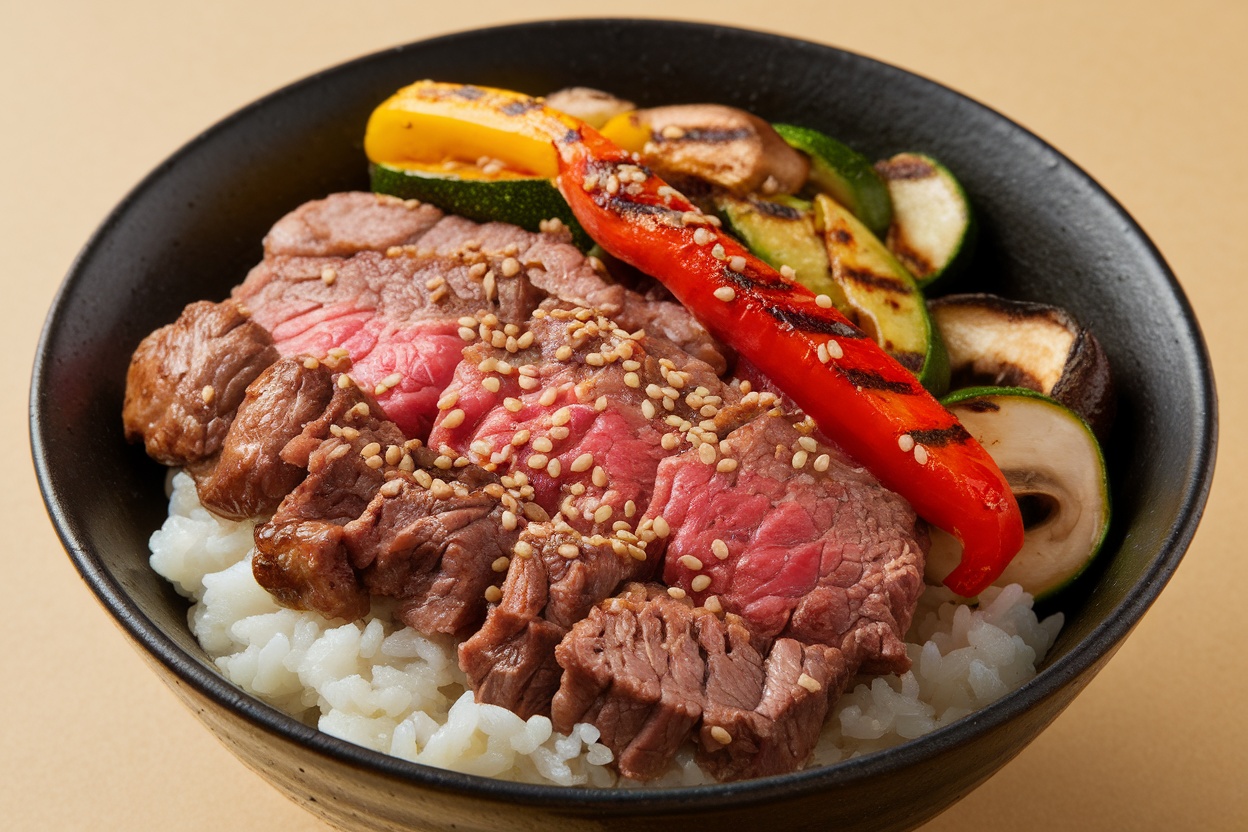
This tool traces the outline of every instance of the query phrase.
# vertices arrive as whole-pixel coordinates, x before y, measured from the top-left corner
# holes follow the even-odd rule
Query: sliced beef
[[[539,557],[515,557],[508,568],[500,603],[491,607],[482,627],[458,647],[459,664],[468,676],[477,701],[505,707],[524,718],[549,712],[551,699],[559,685],[561,670],[554,661],[554,650],[566,633],[566,628],[545,619],[541,614],[548,600],[549,580],[544,561]]]
[[[763,636],[788,636],[808,644],[820,644],[844,650],[853,668],[876,673],[909,668],[902,640],[922,588],[924,536],[905,500],[883,488],[867,471],[850,466],[835,449],[821,444],[779,415],[764,415],[730,433],[721,447],[725,458],[737,461],[732,471],[722,471],[689,452],[662,462],[649,516],[662,518],[673,531],[666,541],[664,580],[688,590],[696,602],[716,604],[745,618]]]
[[[668,596],[662,589],[634,584],[621,594],[594,608],[555,649],[558,662],[565,672],[552,706],[552,719],[555,729],[567,733],[577,722],[591,722],[601,730],[600,742],[612,749],[618,769],[624,776],[645,781],[660,774],[692,731],[702,713],[705,660],[696,639],[696,618],[711,614]]]
[[[721,381],[710,367],[662,339],[630,334],[602,315],[583,309],[538,310],[525,328],[488,319],[468,348],[444,399],[445,406],[430,436],[429,445],[467,456],[471,461],[523,483],[543,516],[560,514],[580,533],[615,536],[631,544],[655,537],[637,524],[649,502],[659,461],[715,434],[714,412],[741,397],[738,389]]]
[[[362,515],[344,526],[344,542],[353,565],[370,593],[401,599],[396,615],[404,623],[424,633],[436,632],[462,636],[474,631],[486,614],[486,588],[500,584],[518,532],[505,528],[502,517],[505,510],[500,499],[479,487],[471,489],[462,482],[438,483],[422,468],[419,479],[402,472],[381,486]]]
[[[287,444],[302,434],[307,424],[322,416],[333,397],[334,383],[329,369],[312,358],[284,358],[271,365],[251,383],[224,440],[221,451],[213,464],[195,472],[198,494],[202,504],[219,515],[239,519],[272,514],[287,494],[295,488],[306,474],[305,468],[286,461],[280,456]]]
[[[307,468],[308,476],[282,501],[270,521],[256,527],[253,569],[257,582],[285,606],[314,610],[330,618],[358,619],[369,611],[369,594],[350,563],[343,541],[343,526],[362,515],[385,478],[385,453],[391,447],[402,449],[406,441],[395,425],[379,418],[379,407],[364,393],[350,383],[336,388],[326,412],[283,448],[284,460]]]
[[[435,405],[460,359],[462,320],[492,315],[505,323],[522,324],[542,301],[592,304],[609,314],[620,313],[626,327],[652,326],[690,340],[690,347],[726,367],[709,337],[682,308],[666,309],[658,317],[641,296],[605,281],[597,263],[582,256],[566,235],[534,234],[504,223],[477,224],[458,217],[446,217],[430,206],[359,193],[345,193],[307,204],[278,222],[266,240],[266,256],[233,295],[253,309],[256,319],[270,329],[283,356],[306,352],[322,358],[339,349],[351,358],[353,376],[372,390],[388,416],[409,436],[425,438],[436,410]],[[469,319],[467,329],[476,329],[479,323]]]
[[[248,385],[279,356],[267,331],[247,316],[241,306],[233,301],[214,303],[204,301],[188,305],[176,322],[155,331],[138,346],[129,366],[123,412],[124,433],[129,441],[143,441],[148,454],[165,465],[181,466],[200,462],[218,453],[237,408],[243,400]]]
[[[821,645],[807,645],[790,638],[778,639],[763,658],[748,643],[748,632],[738,618],[735,624],[720,623],[718,619],[700,619],[717,625],[701,629],[699,641],[708,652],[706,697],[698,739],[698,762],[718,780],[725,781],[787,773],[802,765],[810,757],[819,738],[831,701],[842,693],[852,676],[841,651]]]
[[[499,604],[491,607],[483,627],[459,647],[460,667],[467,673],[478,701],[504,706],[524,717],[549,713],[551,701],[559,685],[561,672],[555,659],[555,647],[569,628],[585,617],[598,602],[611,596],[624,583],[650,577],[656,562],[646,560],[644,550],[601,535],[583,536],[558,517],[551,523],[528,523],[511,560]]]

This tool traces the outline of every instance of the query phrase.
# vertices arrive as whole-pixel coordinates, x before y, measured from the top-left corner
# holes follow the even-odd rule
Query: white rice
[[[597,786],[617,785],[617,777],[608,765],[613,758],[594,725],[579,724],[569,737],[553,731],[549,718],[538,716],[525,720],[498,706],[476,704],[455,659],[455,645],[449,638],[426,636],[392,622],[389,603],[377,602],[366,621],[339,625],[316,614],[280,608],[253,579],[250,563],[254,522],[231,522],[213,515],[200,505],[190,476],[173,476],[169,518],[151,538],[151,566],[193,602],[189,616],[191,630],[225,677],[249,693],[330,734],[362,746],[424,764],[463,772],[529,782]],[[908,637],[912,671],[859,684],[839,700],[817,747],[812,765],[826,764],[901,743],[959,719],[1029,680],[1061,628],[1060,614],[1037,622],[1030,596],[1013,586],[983,593],[979,609],[956,603],[948,590],[928,588]],[[694,785],[710,781],[694,763],[691,745],[680,753],[667,774],[647,786]]]

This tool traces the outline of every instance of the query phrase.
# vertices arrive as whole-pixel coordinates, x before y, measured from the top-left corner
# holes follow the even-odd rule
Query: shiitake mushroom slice
[[[1115,397],[1108,358],[1096,338],[1063,309],[1043,304],[1009,300],[989,294],[959,294],[928,301],[929,311],[948,351],[952,390],[983,385],[1027,388],[1045,394],[1073,410],[1088,424],[1101,442],[1107,437],[1115,412]]]

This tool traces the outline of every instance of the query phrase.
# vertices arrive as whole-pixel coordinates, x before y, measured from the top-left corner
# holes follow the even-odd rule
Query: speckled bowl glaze
[[[1209,361],[1193,314],[1167,265],[1130,216],[1087,175],[1037,137],[981,105],[933,82],[855,54],[767,34],[673,21],[551,21],[468,32],[392,49],[317,74],[243,109],[202,134],[156,169],[108,217],[77,260],[55,300],[39,346],[31,393],[31,445],[45,500],[62,541],[85,580],[164,680],[240,759],[306,808],[345,830],[501,830],[751,828],[892,830],[915,827],[972,790],[1030,742],[1098,672],[1162,590],[1194,533],[1207,495],[1216,447],[1216,402]],[[368,186],[361,139],[369,110],[399,87],[421,77],[470,82],[540,93],[573,83],[605,88],[646,105],[708,100],[744,107],[770,120],[806,124],[839,137],[876,159],[907,149],[936,155],[962,179],[980,219],[979,249],[961,289],[982,289],[1065,306],[1098,335],[1113,363],[1121,396],[1115,443],[1109,450],[1114,488],[1114,524],[1101,561],[1061,600],[1068,622],[1038,678],[987,708],[918,741],[833,766],[748,782],[679,790],[579,790],[521,785],[441,771],[387,757],[319,733],[235,689],[219,676],[187,630],[185,602],[147,566],[147,539],[166,514],[162,470],[122,439],[120,414],[128,355],[146,333],[172,319],[192,299],[223,297],[261,255],[261,238],[275,220],[305,200]]]

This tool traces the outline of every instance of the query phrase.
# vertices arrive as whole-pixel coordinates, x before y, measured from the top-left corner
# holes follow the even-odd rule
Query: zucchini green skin
[[[786,124],[773,124],[774,129],[791,146],[807,154],[811,159],[809,182],[817,192],[826,193],[846,208],[875,235],[881,239],[886,235],[892,219],[892,203],[887,185],[866,157],[839,141],[813,129]]]
[[[589,251],[595,243],[576,220],[566,202],[551,180],[538,178],[468,179],[451,175],[409,170],[377,163],[370,165],[371,188],[375,192],[406,199],[414,199],[437,206],[443,210],[479,222],[507,222],[537,233],[542,221],[553,218],[561,220],[571,231],[574,244],[582,251]]]
[[[892,222],[884,239],[887,246],[911,273],[920,287],[925,290],[939,280],[956,275],[964,270],[972,255],[977,234],[977,223],[968,198],[960,182],[945,166],[931,156],[907,151],[876,163],[875,168],[889,190],[893,207]],[[950,244],[944,240],[934,243],[928,233],[926,242],[922,241],[924,227],[944,227],[948,239],[956,241]],[[924,249],[935,244],[938,250]]]
[[[995,408],[1002,399],[1027,399],[1052,408],[1056,414],[1081,427],[1093,452],[1100,503],[1103,514],[1098,534],[1088,549],[1077,554],[1080,560],[1052,577],[1050,581],[1023,587],[1038,600],[1052,598],[1071,586],[1095,561],[1105,542],[1112,519],[1112,502],[1110,496],[1108,476],[1102,449],[1088,423],[1074,411],[1049,396],[1028,388],[986,386],[958,389],[941,399],[941,403],[957,416],[960,409],[977,410]],[[1024,547],[1018,557],[1026,557],[1029,548],[1025,535]],[[991,442],[984,445],[991,451]],[[1083,512],[1090,508],[1083,504]],[[985,439],[976,437],[982,443]]]

